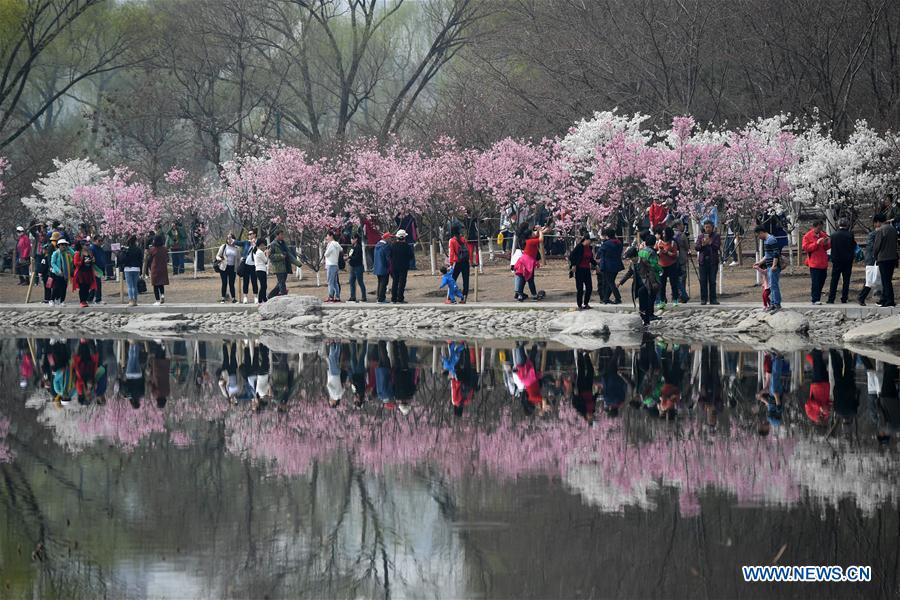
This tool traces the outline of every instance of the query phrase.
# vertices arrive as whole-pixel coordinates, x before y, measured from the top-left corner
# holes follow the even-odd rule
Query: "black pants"
[[[384,275],[378,275],[377,278],[378,281],[376,293],[377,293],[377,302],[386,302],[386,297],[387,289],[390,277],[390,275],[386,274]]]
[[[153,285],[154,295],[156,300],[159,301],[165,296],[165,286],[161,285]]]
[[[57,302],[61,302],[65,301],[67,290],[67,278],[53,274],[52,276],[53,282],[51,299]]]
[[[823,288],[826,281],[828,272],[827,269],[822,269],[810,268],[811,288],[811,303],[820,302]]]
[[[44,302],[47,303],[53,299],[52,277],[49,274],[42,276],[42,280],[44,292]],[[47,285],[47,280],[51,281],[51,285],[49,288]]]
[[[259,303],[264,303],[267,298],[266,291],[267,293],[267,273],[262,271],[254,271],[254,291],[256,292],[258,286],[258,294],[257,298]]]
[[[235,284],[236,274],[234,265],[227,265],[224,270],[220,271],[221,285],[221,296],[223,299],[227,297],[226,292],[229,291],[232,299],[236,299],[235,288]]]
[[[392,283],[391,302],[404,302],[404,296],[407,280],[408,270],[395,270],[392,274]]]
[[[88,302],[92,292],[91,288],[83,285],[78,286],[79,301],[82,303],[86,303]]]
[[[462,274],[463,285],[462,286],[463,299],[467,298],[469,291],[470,265],[469,261],[458,261],[454,266],[452,274],[454,281],[458,279],[460,274]]]
[[[839,278],[842,279],[841,303],[846,303],[848,299],[852,267],[852,263],[844,265],[833,264],[832,267],[830,285],[829,289],[828,302],[831,303],[835,302]]]
[[[895,302],[894,291],[892,281],[894,271],[897,265],[897,260],[890,260],[888,261],[878,261],[877,263],[881,279],[882,287],[882,297],[881,306],[894,306]]]
[[[205,271],[205,250],[201,249],[198,249],[196,254],[197,270],[200,271]]]
[[[640,315],[644,323],[647,324],[651,321],[654,312],[655,294],[648,288],[642,285],[638,285],[637,291]]]
[[[91,291],[88,299],[89,301],[100,302],[102,301],[102,277],[97,276],[95,279],[96,285],[96,289]]]
[[[260,275],[265,276],[265,273],[256,271],[254,266],[249,265],[245,265],[245,269],[247,269],[242,277],[242,290],[244,295],[247,296],[251,282],[254,295],[258,293],[258,284],[257,280]]]
[[[600,300],[606,303],[610,302],[610,295],[614,297],[616,303],[621,303],[621,296],[618,288],[616,284],[616,278],[619,272],[605,271],[597,273],[597,283],[600,296]]]
[[[669,283],[672,294],[672,300],[676,302],[679,298],[679,284],[680,268],[677,263],[662,268],[660,287],[657,300],[661,303],[667,303],[666,288],[667,281]]]
[[[717,303],[716,280],[719,266],[718,262],[707,260],[699,265],[699,281],[701,297],[701,302],[706,303],[707,301]]]
[[[592,278],[590,269],[580,268],[576,268],[575,273],[576,295],[576,301],[579,308],[583,306],[588,306],[592,295]]]
[[[281,295],[287,295],[287,281],[288,273],[276,273],[276,284],[273,289],[269,297],[273,297]]]

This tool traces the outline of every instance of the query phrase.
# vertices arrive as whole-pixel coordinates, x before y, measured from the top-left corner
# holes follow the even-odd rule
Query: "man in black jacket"
[[[874,244],[874,255],[881,279],[882,287],[882,300],[879,306],[896,306],[892,282],[893,274],[898,262],[898,252],[897,248],[898,238],[897,230],[892,223],[888,222],[884,215],[878,214],[873,219],[874,224],[877,228]]]
[[[406,303],[404,297],[405,290],[408,272],[412,258],[412,252],[411,248],[407,242],[407,232],[401,228],[396,234],[396,240],[391,247],[391,274],[392,280],[391,303]]]
[[[835,302],[839,278],[843,278],[841,297],[841,303],[847,303],[852,269],[857,246],[853,234],[849,231],[850,227],[849,220],[841,217],[838,224],[839,229],[831,235],[831,255],[832,269],[829,293],[827,303],[831,305]]]

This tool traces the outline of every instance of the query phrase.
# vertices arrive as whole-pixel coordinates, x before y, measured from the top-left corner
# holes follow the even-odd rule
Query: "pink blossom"
[[[156,227],[162,215],[162,204],[152,193],[150,187],[141,182],[132,182],[133,173],[121,167],[113,170],[113,174],[104,176],[97,184],[76,187],[73,193],[73,203],[81,213],[84,221],[92,225],[101,233],[114,238],[122,238],[129,235],[143,233]]]

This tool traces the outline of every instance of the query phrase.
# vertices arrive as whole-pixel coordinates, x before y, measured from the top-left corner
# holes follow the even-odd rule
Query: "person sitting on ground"
[[[446,285],[448,292],[447,298],[445,300],[445,304],[455,304],[458,299],[462,304],[463,294],[456,282],[451,271],[446,266],[442,266],[440,269],[442,276],[439,289],[443,289]]]

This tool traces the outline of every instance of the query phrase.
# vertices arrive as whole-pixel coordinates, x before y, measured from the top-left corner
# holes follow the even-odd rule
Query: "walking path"
[[[145,304],[134,307],[118,304],[93,305],[81,309],[76,301],[61,307],[36,303],[0,304],[0,310],[27,312],[36,311],[55,311],[67,313],[93,312],[115,314],[170,313],[174,312],[186,314],[207,313],[230,313],[255,311],[258,305],[207,303],[168,303],[158,306]],[[571,302],[526,302],[473,302],[463,305],[449,305],[441,303],[378,304],[373,302],[357,303],[321,304],[322,311],[389,309],[420,309],[425,308],[444,311],[467,311],[483,309],[516,310],[544,309],[553,310],[575,309]],[[815,310],[844,312],[848,317],[861,317],[869,315],[876,315],[885,317],[900,313],[897,307],[883,308],[873,305],[862,307],[857,304],[826,304],[815,306],[805,303],[784,302],[783,309],[788,310],[808,311]],[[726,303],[703,306],[697,303],[690,303],[676,307],[671,306],[662,314],[670,314],[685,310],[749,310],[760,308],[760,303]],[[636,309],[630,304],[615,305],[594,305],[593,310],[613,312],[632,312]]]

